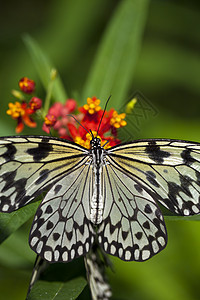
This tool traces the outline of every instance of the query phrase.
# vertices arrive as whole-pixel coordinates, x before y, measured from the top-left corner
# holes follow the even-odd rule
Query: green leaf
[[[109,25],[107,30],[104,35],[95,60],[86,83],[83,95],[83,99],[90,96],[96,96],[103,100],[107,99],[110,94],[112,94],[116,108],[120,106],[120,102],[127,96],[135,69],[137,60],[141,45],[149,0],[125,0],[120,2]]]
[[[179,220],[183,221],[181,220],[188,221],[200,221],[200,215],[184,216],[172,215],[174,216],[166,215],[165,218],[165,220],[176,221],[181,221]]]
[[[30,249],[28,241],[28,237],[31,225],[29,222],[26,222],[25,226],[24,226],[16,231],[11,235],[1,244],[0,249],[0,265],[3,265],[4,267],[11,268],[15,268],[28,269],[32,269],[33,265],[34,265],[35,257],[36,256],[35,252]]]
[[[32,203],[28,205],[23,208],[18,210],[11,213],[0,213],[0,243],[1,243],[10,235],[15,231],[31,217],[34,215],[39,204],[39,200],[38,202]]]
[[[45,89],[47,90],[49,84],[51,71],[53,68],[52,64],[49,60],[47,56],[42,50],[34,39],[28,35],[24,35],[23,39],[32,58],[33,62],[35,65],[36,69]],[[52,94],[54,98],[58,101],[62,103],[64,103],[67,98],[68,98],[64,87],[59,75],[57,75],[57,76],[54,83]]]
[[[53,282],[41,281],[37,281],[28,297],[28,300],[40,300],[38,299],[45,300],[71,300],[76,299],[80,295],[87,283],[85,279],[81,277],[80,277],[67,282]]]

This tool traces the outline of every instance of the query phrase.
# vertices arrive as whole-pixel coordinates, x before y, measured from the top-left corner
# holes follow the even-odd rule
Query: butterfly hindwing
[[[32,226],[30,237],[30,246],[38,255],[51,262],[67,262],[79,256],[85,255],[89,250],[94,241],[94,230],[90,221],[89,197],[92,192],[92,167],[89,165],[84,165],[69,174],[70,175],[65,176],[54,185],[46,195],[36,213]]]
[[[84,163],[87,159],[86,150],[78,145],[57,138],[41,137],[7,137],[5,138],[0,138],[0,211],[5,212],[11,212],[27,204],[34,199],[45,190],[47,190],[60,178],[65,174],[69,173],[71,169]]]
[[[167,240],[167,234],[163,217],[155,201],[148,191],[148,187],[139,180],[135,180],[120,171],[109,163],[105,168],[104,180],[103,184],[105,193],[104,195],[105,201],[105,206],[104,210],[103,221],[99,228],[98,235],[99,236],[98,240],[105,252],[119,257],[120,259],[129,261],[131,260],[142,261],[147,259],[159,252],[166,246]],[[107,198],[111,201],[106,201]]]

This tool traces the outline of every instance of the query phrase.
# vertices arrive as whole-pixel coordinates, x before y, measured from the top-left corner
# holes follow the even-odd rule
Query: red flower
[[[49,134],[50,132],[51,126],[52,128],[55,124],[57,120],[55,116],[51,114],[47,114],[44,121],[42,128],[43,130]]]
[[[29,94],[34,92],[35,88],[35,82],[32,80],[26,77],[22,77],[24,78],[20,79],[19,84],[20,89],[25,93]]]
[[[67,124],[70,122],[74,123],[75,121],[72,117],[68,116],[71,113],[76,109],[77,105],[75,100],[73,99],[68,99],[64,105],[58,102],[54,103],[50,108],[47,115],[47,119],[44,123],[42,128],[45,132],[49,133],[50,132],[50,128],[52,128],[57,131],[60,137],[67,136],[69,136],[68,131]],[[50,117],[50,120],[54,120],[52,123],[48,121]]]
[[[78,109],[81,113],[71,117],[69,114],[74,112],[76,108],[76,102],[72,99],[68,99],[64,105],[60,103],[55,103],[49,110],[48,114],[45,119],[43,126],[43,130],[49,133],[51,127],[52,128],[57,131],[59,136],[69,140],[72,140],[77,143],[87,148],[90,148],[90,142],[93,136],[98,136],[101,140],[101,144],[108,148],[121,142],[117,137],[117,130],[118,128],[126,125],[125,114],[118,114],[113,108],[109,111],[103,111],[100,106],[100,100],[95,97],[86,99],[88,103]]]
[[[32,97],[30,101],[29,100],[29,105],[30,109],[32,112],[33,113],[42,107],[42,100],[40,98],[36,97]]]

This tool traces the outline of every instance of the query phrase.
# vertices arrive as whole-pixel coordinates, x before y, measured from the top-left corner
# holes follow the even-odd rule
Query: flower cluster
[[[14,95],[18,97],[21,101],[17,101],[14,103],[9,103],[9,108],[7,112],[13,119],[17,120],[16,132],[18,133],[22,131],[25,124],[30,127],[36,127],[36,122],[32,118],[39,109],[40,111],[39,117],[44,116],[43,118],[44,122],[42,128],[46,133],[50,133],[59,137],[62,138],[73,141],[87,148],[90,148],[90,142],[93,136],[97,136],[101,139],[102,145],[106,144],[106,147],[111,147],[121,142],[117,137],[117,132],[120,127],[126,126],[125,113],[118,114],[113,108],[108,111],[101,108],[99,99],[95,97],[87,97],[87,103],[81,107],[78,107],[77,102],[73,99],[67,99],[65,103],[56,102],[49,108],[48,113],[44,115],[42,104],[42,100],[35,96],[26,102],[22,94],[15,91]],[[19,85],[20,89],[26,94],[32,94],[35,90],[35,82],[25,77],[20,80]]]
[[[67,139],[71,139],[69,136],[68,127],[68,123],[75,122],[74,118],[69,117],[69,114],[75,113],[77,108],[77,104],[75,100],[73,99],[67,99],[65,104],[64,104],[57,102],[55,103],[50,107],[48,112],[45,118],[42,129],[49,134],[51,129],[55,130],[56,131],[58,136]]]
[[[9,109],[7,110],[7,114],[17,121],[16,133],[21,133],[24,128],[24,124],[25,124],[30,127],[33,128],[37,126],[36,122],[33,120],[32,115],[36,113],[36,111],[40,109],[42,105],[42,101],[40,98],[32,96],[30,100],[26,101],[25,98],[25,94],[32,94],[34,92],[35,88],[35,83],[34,81],[27,78],[28,77],[23,77],[19,82],[19,86],[22,92],[24,92],[24,94],[20,93],[21,92],[15,91],[13,91],[13,95],[17,97],[21,101],[17,101],[14,103],[9,103]]]
[[[113,108],[109,111],[103,111],[100,105],[100,100],[95,97],[87,98],[87,103],[81,107],[77,108],[76,101],[72,99],[68,99],[64,105],[60,103],[55,103],[49,110],[44,123],[43,128],[48,134],[51,127],[58,132],[58,136],[75,142],[87,148],[91,147],[90,146],[90,140],[92,139],[92,135],[87,132],[92,132],[93,136],[99,136],[99,137],[104,145],[107,141],[107,147],[109,147],[117,144],[121,141],[117,137],[117,129],[126,125],[125,114],[118,114]]]

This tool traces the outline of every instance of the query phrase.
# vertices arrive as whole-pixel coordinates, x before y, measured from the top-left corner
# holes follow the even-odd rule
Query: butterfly
[[[89,252],[93,244],[97,243],[106,253],[116,256],[125,261],[145,261],[165,248],[167,241],[167,232],[163,216],[158,203],[178,215],[187,216],[200,213],[200,144],[186,141],[166,139],[156,139],[138,140],[118,145],[105,149],[105,145],[101,146],[99,138],[92,136],[90,150],[72,142],[54,137],[40,136],[0,137],[0,211],[7,213],[14,211],[28,204],[43,192],[47,191],[46,195],[39,206],[35,215],[30,233],[29,243],[31,248],[41,257],[50,262],[68,262]]]

